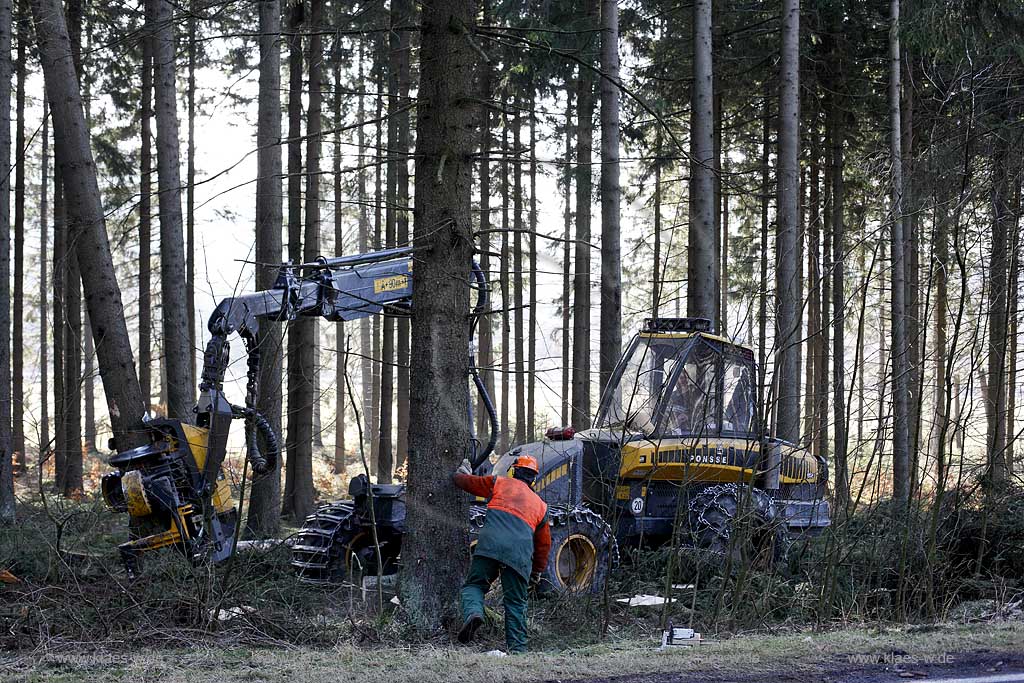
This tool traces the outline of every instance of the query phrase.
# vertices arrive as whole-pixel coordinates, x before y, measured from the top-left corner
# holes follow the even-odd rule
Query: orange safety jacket
[[[488,499],[487,506],[488,512],[475,549],[475,554],[496,560],[508,566],[528,580],[531,573],[540,573],[546,567],[551,544],[550,530],[547,518],[547,505],[524,481],[508,477],[482,476],[455,474],[454,481],[457,486],[471,494]]]

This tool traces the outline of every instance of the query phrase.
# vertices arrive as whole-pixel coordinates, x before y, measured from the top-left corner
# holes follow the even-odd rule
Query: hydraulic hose
[[[490,434],[487,445],[471,464],[475,471],[493,452],[497,441],[499,429],[498,417],[492,400],[480,375],[474,357],[470,358],[471,375],[488,416]],[[485,313],[489,300],[489,286],[485,276],[479,265],[474,261],[472,265],[472,272],[476,282],[478,295],[473,311],[470,333],[471,349],[475,334],[476,325],[480,316]]]
[[[278,439],[272,427],[266,417],[254,409],[232,406],[234,417],[245,419],[246,456],[256,476],[262,476],[274,470],[277,464],[280,451]],[[259,443],[262,442],[262,450]]]

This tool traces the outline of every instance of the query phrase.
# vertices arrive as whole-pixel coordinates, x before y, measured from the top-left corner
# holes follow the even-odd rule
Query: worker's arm
[[[536,529],[534,535],[534,549],[533,558],[532,575],[536,576],[542,573],[547,565],[549,552],[551,547],[550,525],[546,515],[544,519]]]
[[[490,498],[493,494],[495,479],[493,476],[479,476],[468,474],[456,473],[453,478],[455,485],[461,489],[473,495],[484,498]]]

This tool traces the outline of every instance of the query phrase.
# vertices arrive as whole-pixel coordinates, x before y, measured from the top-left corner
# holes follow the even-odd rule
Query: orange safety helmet
[[[527,455],[522,455],[517,457],[513,464],[513,468],[523,468],[531,470],[536,474],[539,473],[539,466],[538,462],[534,457]]]

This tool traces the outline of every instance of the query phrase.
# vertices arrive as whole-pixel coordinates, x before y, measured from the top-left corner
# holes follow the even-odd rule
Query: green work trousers
[[[500,574],[504,598],[506,643],[510,653],[526,652],[527,632],[526,620],[528,581],[508,566],[494,559],[473,555],[469,573],[461,589],[461,603],[464,620],[475,614],[484,616],[484,597]]]

